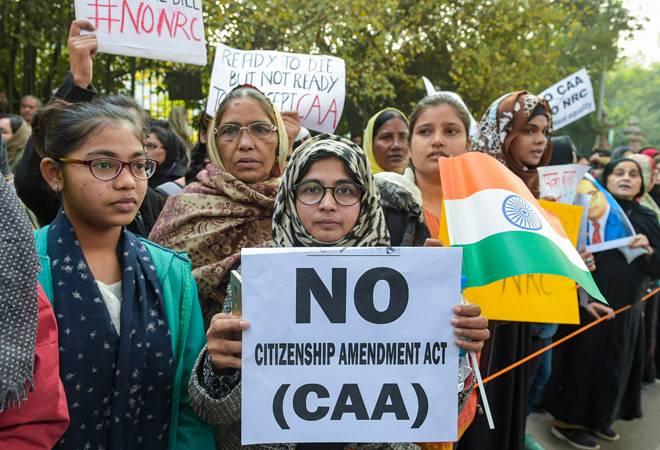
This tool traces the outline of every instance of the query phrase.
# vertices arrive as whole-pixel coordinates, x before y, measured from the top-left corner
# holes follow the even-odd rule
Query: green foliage
[[[615,63],[618,52],[616,43],[620,35],[636,27],[620,0],[448,0],[441,1],[420,0],[320,0],[313,2],[298,0],[204,0],[204,9],[210,62],[214,55],[213,44],[219,42],[241,49],[263,49],[336,55],[347,62],[347,101],[338,132],[360,132],[369,116],[386,106],[395,106],[408,112],[424,94],[421,76],[426,75],[440,89],[458,91],[478,119],[492,101],[506,92],[522,88],[538,92],[585,65],[596,79],[602,69]],[[15,98],[22,92],[33,91],[46,99],[66,70],[66,34],[73,14],[70,0],[5,0],[0,8],[3,42],[10,43],[0,50],[0,66],[6,68],[0,80],[0,90],[10,90]],[[160,75],[179,66],[162,62],[102,55],[96,60],[95,83],[104,92],[119,92],[137,72],[144,70]],[[204,87],[209,86],[210,65],[201,71]],[[35,65],[26,64],[20,55],[36,53]]]
[[[650,67],[630,64],[625,60],[607,75],[607,86],[605,100],[605,107],[608,114],[608,121],[614,125],[614,146],[627,144],[623,131],[631,117],[639,118],[639,126],[646,135],[646,145],[660,145],[660,63],[656,63]]]

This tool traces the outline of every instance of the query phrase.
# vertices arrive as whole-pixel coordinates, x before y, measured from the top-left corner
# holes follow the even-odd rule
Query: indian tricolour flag
[[[483,286],[501,279],[518,275],[533,274],[555,274],[573,279],[593,297],[604,302],[603,297],[579,254],[567,237],[558,219],[545,212],[522,181],[497,160],[483,153],[471,152],[463,155],[439,160],[443,192],[444,205],[450,245],[463,247],[464,270],[468,287]]]

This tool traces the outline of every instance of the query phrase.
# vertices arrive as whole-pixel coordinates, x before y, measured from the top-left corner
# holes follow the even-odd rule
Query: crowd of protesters
[[[616,441],[615,421],[642,418],[641,387],[660,378],[658,303],[639,301],[655,288],[660,269],[659,187],[655,185],[660,151],[598,150],[579,160],[569,136],[552,137],[552,111],[545,99],[524,90],[505,94],[492,104],[478,122],[458,94],[442,92],[423,98],[409,114],[389,106],[368,119],[360,144],[336,135],[310,133],[301,127],[298,113],[277,110],[263,93],[251,85],[240,86],[226,95],[212,118],[201,114],[195,145],[185,111],[174,110],[167,121],[151,120],[135,101],[122,95],[97,96],[92,77],[97,41],[89,22],[73,21],[68,39],[70,70],[46,105],[30,94],[21,99],[19,114],[0,115],[0,233],[1,319],[0,356],[0,447],[16,449],[233,449],[241,447],[241,332],[250,326],[247,320],[232,314],[233,292],[228,288],[230,271],[241,269],[241,249],[254,246],[305,247],[440,246],[443,189],[437,159],[476,151],[490,154],[521,179],[535,198],[540,196],[538,167],[582,162],[618,202],[637,232],[630,245],[645,252],[630,263],[618,249],[580,254],[610,306],[589,298],[580,305],[580,325],[607,316],[600,326],[488,383],[485,390],[495,419],[496,429],[490,430],[472,370],[457,379],[458,441],[445,443],[320,444],[278,443],[250,448],[276,449],[407,448],[533,450],[543,449],[526,430],[527,417],[532,411],[547,410],[554,418],[552,435],[578,449],[598,449],[600,440]],[[453,321],[439,327],[453,327],[459,348],[480,354],[480,373],[487,377],[575,330],[577,326],[487,321],[478,305],[455,305]],[[628,304],[631,310],[616,316],[613,311]]]

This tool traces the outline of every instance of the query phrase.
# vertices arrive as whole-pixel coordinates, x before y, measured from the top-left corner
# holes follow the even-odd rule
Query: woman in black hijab
[[[158,161],[158,166],[155,173],[149,180],[149,187],[155,189],[164,184],[170,182],[179,182],[180,188],[183,187],[186,168],[183,163],[187,160],[186,147],[182,140],[172,130],[158,126],[151,126],[147,135],[144,146],[148,157]]]

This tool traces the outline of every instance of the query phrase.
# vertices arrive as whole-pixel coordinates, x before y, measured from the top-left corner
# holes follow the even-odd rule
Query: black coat
[[[616,309],[630,304],[632,308],[580,335],[556,349],[553,355],[553,372],[544,394],[544,405],[555,418],[566,423],[603,431],[610,427],[617,418],[630,419],[641,417],[641,392],[643,361],[642,316],[644,305],[640,303],[643,287],[648,276],[660,276],[660,228],[653,212],[635,202],[619,201],[636,231],[646,235],[655,251],[651,256],[642,255],[629,264],[619,250],[615,249],[594,254],[597,268],[593,275],[598,286],[610,305]],[[559,327],[556,339],[573,332],[578,326],[564,326]],[[594,320],[581,310],[581,325]]]

